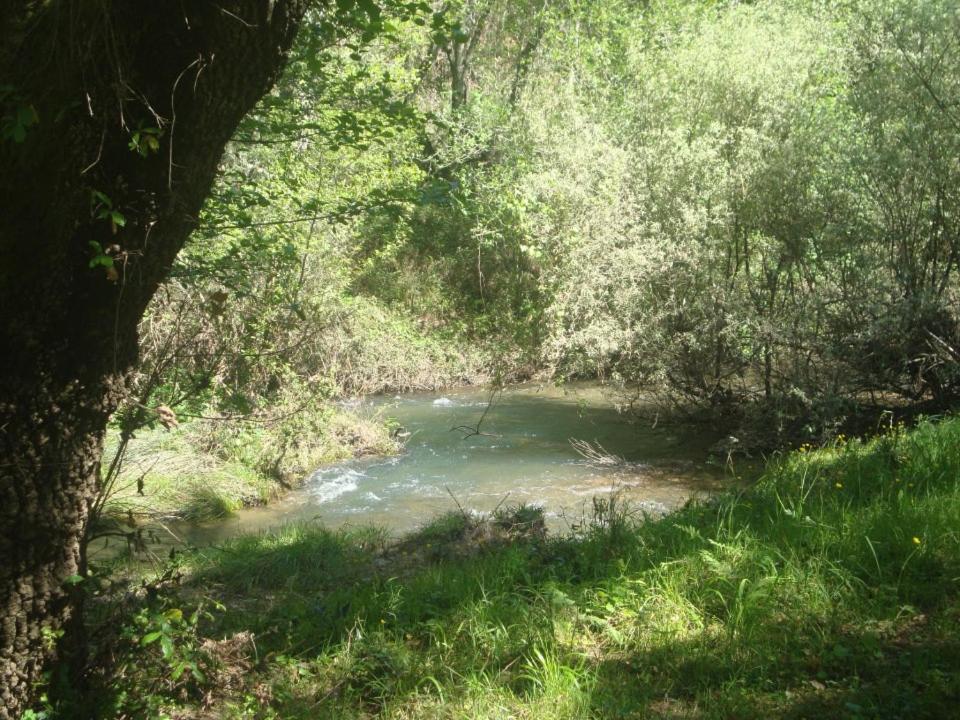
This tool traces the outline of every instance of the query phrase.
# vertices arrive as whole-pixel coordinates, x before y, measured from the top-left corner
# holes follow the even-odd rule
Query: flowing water
[[[175,524],[173,530],[185,540],[198,544],[216,542],[240,533],[273,527],[289,521],[316,520],[333,527],[349,524],[378,524],[397,534],[412,529],[441,512],[460,508],[476,513],[490,512],[500,505],[535,504],[544,507],[549,526],[562,531],[588,514],[593,497],[618,489],[630,497],[636,507],[656,515],[678,506],[691,496],[709,493],[722,487],[722,471],[706,463],[707,447],[718,438],[710,433],[690,433],[629,423],[627,417],[617,411],[613,398],[595,385],[573,385],[561,388],[523,384],[495,394],[477,389],[450,391],[442,395],[414,394],[366,401],[357,409],[394,419],[408,435],[404,452],[395,457],[358,459],[316,470],[302,487],[268,507],[246,509],[225,520],[202,525]],[[571,438],[600,444],[607,452],[623,459],[623,463],[602,465],[587,460],[570,445]]]

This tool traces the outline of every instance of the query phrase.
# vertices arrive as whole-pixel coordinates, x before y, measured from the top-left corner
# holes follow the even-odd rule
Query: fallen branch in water
[[[570,438],[569,443],[577,453],[592,463],[599,465],[609,466],[622,465],[626,463],[624,458],[609,452],[598,442],[592,443],[574,438]]]
[[[491,393],[490,399],[488,401],[487,405],[476,426],[460,426],[454,427],[449,431],[463,431],[465,435],[460,439],[466,439],[473,436],[481,436],[498,438],[502,436],[496,434],[481,432],[480,428],[487,415],[494,404],[494,399],[497,393],[501,392],[501,388],[495,388]]]

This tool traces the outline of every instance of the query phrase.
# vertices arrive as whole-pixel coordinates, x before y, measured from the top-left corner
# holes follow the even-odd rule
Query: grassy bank
[[[191,421],[171,431],[158,427],[140,431],[127,447],[114,492],[106,504],[107,515],[125,517],[129,511],[138,516],[179,517],[194,520],[206,520],[223,517],[244,506],[263,504],[302,482],[310,471],[324,464],[362,455],[387,455],[396,452],[397,446],[389,437],[389,427],[375,416],[364,416],[326,404],[317,409],[303,410],[271,423]],[[105,458],[112,458],[116,450],[118,432],[108,438]]]
[[[397,543],[370,529],[331,532],[315,526],[292,526],[279,533],[241,538],[221,548],[182,555],[156,592],[142,593],[136,621],[116,640],[121,650],[99,699],[121,705],[130,716],[265,718],[761,718],[773,717],[940,718],[956,716],[960,690],[960,419],[951,419],[892,430],[868,442],[842,440],[829,448],[805,449],[772,461],[756,487],[684,509],[660,520],[644,522],[623,505],[599,501],[581,531],[564,538],[544,537],[530,508],[502,512],[498,521],[476,524],[451,514]]]
[[[131,403],[116,413],[102,462],[105,471],[114,460],[124,421],[135,435],[128,445],[105,512],[115,519],[129,515],[175,517],[199,520],[221,517],[241,507],[263,503],[303,481],[309,472],[324,464],[365,455],[389,455],[398,451],[385,417],[342,401],[375,394],[428,390],[487,382],[494,375],[494,353],[453,333],[421,329],[413,318],[374,299],[343,294],[330,297],[322,328],[302,329],[311,340],[287,340],[308,355],[292,355],[290,368],[261,358],[264,365],[251,364],[248,357],[230,358],[242,341],[221,337],[211,327],[199,334],[211,342],[210,335],[225,345],[198,355],[219,357],[222,367],[192,366],[182,379],[169,357],[149,358],[161,368],[145,368],[138,380],[144,384],[156,383],[151,395],[143,386],[131,395]],[[163,322],[168,308],[158,308],[150,326],[153,350],[175,344]],[[160,419],[160,406],[174,417],[174,423]],[[261,348],[251,356],[274,358]]]

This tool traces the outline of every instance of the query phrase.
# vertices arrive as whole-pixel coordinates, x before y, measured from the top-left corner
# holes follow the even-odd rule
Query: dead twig
[[[445,490],[446,490],[453,500],[459,511],[466,521],[470,523],[471,518],[457,499],[448,486],[444,486]]]
[[[569,443],[576,452],[590,462],[597,465],[610,466],[622,465],[626,462],[624,458],[609,452],[598,442],[591,443],[587,441],[570,438]]]
[[[494,388],[491,394],[487,404],[476,426],[460,426],[454,427],[449,431],[460,431],[464,432],[462,439],[466,439],[473,436],[480,436],[498,438],[502,436],[496,434],[481,432],[480,428],[489,412],[494,405],[494,399],[498,393],[502,392],[501,388]]]

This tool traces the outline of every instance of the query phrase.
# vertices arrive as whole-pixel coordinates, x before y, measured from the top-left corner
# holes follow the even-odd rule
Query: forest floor
[[[98,697],[101,717],[346,718],[948,718],[960,713],[960,417],[895,427],[869,440],[848,439],[775,457],[755,486],[688,506],[661,519],[645,519],[617,498],[595,501],[593,516],[567,537],[546,535],[535,507],[506,508],[484,522],[452,513],[397,541],[372,528],[332,531],[313,525],[295,525],[278,532],[239,538],[220,547],[183,553],[162,570],[162,579],[137,586],[101,583],[91,618],[107,623],[123,597],[125,624],[95,636],[113,661],[103,665]]]

